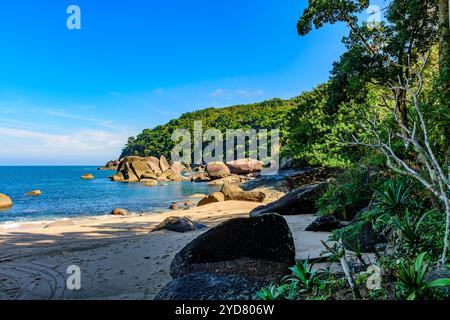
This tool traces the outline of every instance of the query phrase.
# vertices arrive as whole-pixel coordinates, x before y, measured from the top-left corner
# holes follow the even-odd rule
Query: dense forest
[[[340,278],[334,274],[314,272],[308,261],[300,262],[292,268],[293,274],[282,282],[263,289],[258,293],[262,299],[336,298],[345,286],[350,287],[354,298],[383,299],[428,299],[448,296],[448,291],[437,289],[449,284],[448,253],[450,230],[450,43],[449,0],[386,0],[382,20],[368,25],[361,17],[369,5],[369,0],[310,0],[297,25],[299,36],[305,36],[326,24],[344,23],[348,28],[348,34],[343,40],[347,50],[333,66],[329,81],[286,101],[277,99],[253,105],[199,111],[187,114],[162,126],[144,132],[128,141],[122,155],[151,155],[168,154],[171,148],[170,133],[177,127],[190,128],[194,120],[203,120],[204,124],[222,130],[230,128],[282,128],[282,153],[302,165],[341,169],[342,173],[330,181],[325,192],[317,202],[319,213],[352,222],[349,226],[334,232],[332,244],[326,245],[326,250],[338,261],[342,262],[346,275]],[[378,252],[377,266],[384,270],[384,278],[389,280],[376,290],[367,291],[361,284],[367,280],[367,273],[354,273],[344,267],[346,251],[352,242],[352,251],[363,265],[367,265],[359,247],[359,236],[368,228],[387,240],[382,254]]]
[[[177,129],[185,129],[189,130],[193,133],[195,121],[202,121],[202,126],[204,131],[211,128],[219,129],[224,135],[228,129],[280,129],[282,137],[286,135],[286,130],[287,116],[295,106],[295,100],[272,99],[264,102],[246,105],[241,105],[224,108],[211,108],[192,112],[184,114],[180,117],[167,123],[168,124],[158,126],[152,129],[147,129],[135,137],[130,137],[125,147],[122,152],[121,157],[133,155],[144,156],[158,156],[163,155],[170,158],[171,152],[175,144],[172,138],[172,133]]]
[[[292,274],[279,283],[262,289],[258,295],[263,299],[348,299],[347,290],[354,299],[448,299],[450,280],[448,252],[450,228],[450,45],[449,1],[445,0],[393,0],[385,2],[384,17],[380,22],[368,24],[360,18],[370,4],[368,0],[311,0],[297,24],[299,36],[305,36],[326,24],[344,23],[350,32],[343,40],[347,50],[333,66],[329,81],[296,99],[297,105],[288,116],[288,135],[284,151],[305,164],[344,169],[328,183],[325,193],[315,202],[319,215],[351,222],[348,226],[334,231],[329,243],[324,243],[324,251],[330,255],[330,261],[340,262],[345,273],[339,276],[326,270],[314,270],[310,261],[299,261],[292,269]],[[368,249],[367,238],[377,239],[378,245]],[[378,270],[382,277],[377,278],[365,270]],[[370,258],[362,252],[373,252],[374,258]],[[352,257],[358,261],[359,269],[352,262]]]

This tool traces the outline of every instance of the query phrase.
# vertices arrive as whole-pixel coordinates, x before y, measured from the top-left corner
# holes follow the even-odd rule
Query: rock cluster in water
[[[111,177],[112,181],[125,182],[140,182],[150,186],[156,186],[158,181],[178,181],[182,180],[182,174],[183,167],[180,162],[174,162],[170,164],[163,155],[159,159],[155,157],[147,157],[129,156],[122,159],[118,166],[116,174]]]

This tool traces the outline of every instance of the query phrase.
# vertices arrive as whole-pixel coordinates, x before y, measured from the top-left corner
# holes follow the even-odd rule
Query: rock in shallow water
[[[42,195],[42,194],[41,190],[34,190],[25,194],[28,196],[38,196]]]
[[[3,209],[11,207],[13,204],[11,198],[4,194],[1,194],[0,192],[0,209]]]
[[[114,209],[111,213],[111,215],[118,216],[128,216],[130,214],[128,210],[120,208],[118,208]]]
[[[202,272],[197,273],[193,273],[172,281],[159,293],[156,295],[155,300],[257,300],[256,292],[268,283],[261,280],[253,280],[235,275],[221,275]]]
[[[81,178],[81,179],[86,180],[93,180],[94,178],[95,177],[91,174],[84,174]]]

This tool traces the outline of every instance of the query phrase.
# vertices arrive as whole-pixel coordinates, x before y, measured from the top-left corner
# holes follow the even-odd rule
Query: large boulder
[[[139,181],[142,174],[146,172],[149,168],[144,164],[144,158],[135,156],[124,157],[118,167],[117,177],[112,180],[116,181],[120,181],[120,178],[123,177],[123,180],[129,182],[135,182]],[[139,164],[132,166],[133,163],[139,163]],[[136,167],[139,170],[136,173]]]
[[[158,177],[158,180],[163,181],[179,181],[181,178],[181,176],[177,176],[171,169],[169,169],[164,172]]]
[[[174,173],[175,177],[180,178],[182,174],[183,168],[182,164],[179,162],[173,162],[171,166],[170,164],[170,170]]]
[[[121,172],[117,172],[119,173],[114,174],[111,178],[112,181],[117,182],[125,182],[126,180],[123,173]]]
[[[238,186],[234,184],[228,184],[228,183],[223,185],[221,192],[224,194],[225,198],[228,202],[230,200],[241,201],[258,202],[262,202],[266,199],[266,194],[262,192],[256,191],[245,191],[241,188]]]
[[[11,207],[13,204],[11,198],[4,194],[1,194],[0,192],[0,209],[3,209]]]
[[[198,204],[199,207],[202,206],[213,203],[221,202],[225,201],[225,195],[221,192],[215,192],[201,200]]]
[[[161,168],[160,167],[160,161],[158,158],[151,156],[152,157],[147,157],[147,163],[150,168],[157,176],[161,174],[162,172]]]
[[[325,183],[318,183],[305,186],[295,190],[287,194],[278,200],[269,204],[255,208],[250,214],[252,216],[257,216],[265,213],[274,212],[283,215],[292,215],[311,214],[316,213],[316,200],[323,194],[325,187]]]
[[[305,229],[306,231],[319,232],[330,232],[339,229],[343,228],[345,226],[333,215],[325,215],[327,216],[323,216],[319,217],[315,220]]]
[[[184,217],[168,217],[160,224],[151,230],[151,232],[153,232],[161,230],[166,230],[183,233],[191,231],[193,231],[205,228],[206,226],[202,224],[193,221],[188,218]]]
[[[179,181],[181,178],[181,170],[182,168],[180,163],[174,163],[171,167],[164,156],[159,159],[155,157],[146,157],[130,156],[123,158],[118,167],[118,172],[111,178],[113,181],[130,182],[143,182],[140,180],[146,180],[150,179],[164,181]]]
[[[255,159],[238,159],[240,160],[236,160],[228,162],[226,164],[230,170],[231,173],[236,174],[248,174],[256,172],[260,172],[263,168],[263,164],[262,162]]]
[[[224,178],[230,175],[230,170],[226,164],[222,162],[212,162],[207,165],[206,170],[208,174],[211,179],[217,179]]]
[[[160,158],[159,162],[160,168],[163,173],[169,169],[170,169],[170,166],[165,156],[162,155]]]
[[[154,172],[152,170],[148,170],[146,171],[142,174],[140,178],[141,180],[144,179],[151,179],[156,180],[158,179],[158,175]]]
[[[200,272],[198,273],[193,273],[172,281],[160,292],[155,296],[154,300],[202,300],[206,301],[217,300],[257,300],[256,292],[267,284],[265,281],[245,278],[237,275],[222,275],[210,273]]]
[[[267,214],[252,218],[237,218],[231,219],[211,229],[192,241],[177,254],[171,264],[170,269],[172,277],[176,279],[195,272],[206,272],[222,274],[231,274],[274,281],[288,272],[288,268],[295,263],[295,247],[291,232],[284,218],[276,214]]]

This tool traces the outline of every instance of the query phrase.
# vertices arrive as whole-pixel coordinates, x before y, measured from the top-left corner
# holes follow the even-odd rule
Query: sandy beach
[[[260,204],[250,202],[228,201],[189,209],[156,214],[135,215],[126,217],[116,217],[108,216],[96,218],[67,220],[56,222],[41,221],[37,222],[0,226],[0,299],[152,299],[170,280],[169,267],[174,255],[192,240],[209,229],[185,233],[166,231],[149,232],[152,228],[169,216],[185,216],[212,227],[230,218],[247,216],[250,211]],[[314,220],[314,215],[286,216],[295,240],[297,258],[316,257],[320,255],[322,248],[320,241],[329,238],[327,233],[304,232],[307,225]],[[82,289],[77,292],[66,289],[67,268],[71,265],[80,266]]]

